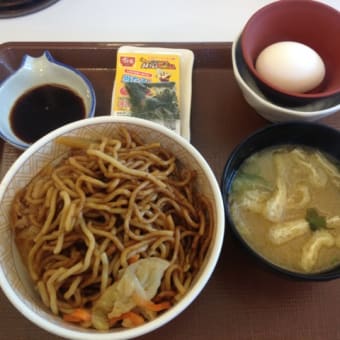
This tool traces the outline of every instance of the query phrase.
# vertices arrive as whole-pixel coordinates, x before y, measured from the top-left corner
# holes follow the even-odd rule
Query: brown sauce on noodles
[[[85,327],[94,327],[90,317],[77,318],[84,310],[91,316],[94,306],[100,309],[99,299],[105,293],[114,296],[120,288],[109,288],[116,285],[130,266],[143,259],[156,258],[166,261],[156,292],[149,302],[134,297],[131,309],[122,314],[110,319],[108,311],[104,312],[104,327],[131,327],[153,319],[166,308],[171,308],[188,290],[203,262],[212,236],[213,220],[211,203],[195,190],[195,172],[180,167],[175,157],[157,143],[145,144],[122,128],[118,138],[103,138],[97,142],[76,138],[62,138],[58,141],[71,146],[69,156],[55,165],[47,166],[37,175],[16,196],[12,206],[12,225],[19,250],[43,302],[54,314],[63,316],[65,320],[76,322]],[[128,323],[124,318],[127,314],[130,318]]]

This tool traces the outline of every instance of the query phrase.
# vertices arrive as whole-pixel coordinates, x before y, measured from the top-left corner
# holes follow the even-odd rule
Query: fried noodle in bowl
[[[110,117],[101,117],[71,124],[49,134],[22,155],[4,178],[0,194],[2,198],[1,209],[14,230],[15,240],[6,251],[7,255],[19,249],[8,265],[1,267],[1,285],[11,301],[24,315],[43,328],[56,334],[72,338],[91,338],[95,333],[102,339],[135,337],[159,327],[176,316],[196,297],[211,275],[221,248],[224,226],[223,209],[218,186],[212,172],[201,156],[190,144],[168,130],[155,124],[137,119],[114,119]],[[8,238],[14,238],[7,225],[6,232]],[[21,257],[27,269],[26,274],[20,262]]]

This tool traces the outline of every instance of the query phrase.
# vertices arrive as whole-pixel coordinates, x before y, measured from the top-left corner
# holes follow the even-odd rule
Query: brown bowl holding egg
[[[335,37],[340,36],[340,13],[335,9],[320,2],[307,0],[291,0],[289,1],[277,1],[263,7],[251,16],[246,24],[241,37],[241,45],[244,61],[262,91],[274,102],[288,106],[297,105],[303,105],[318,99],[323,99],[334,96],[340,100],[340,44],[333,43]],[[282,86],[278,80],[274,83],[260,73],[256,66],[257,59],[264,49],[278,42],[291,42],[300,44],[309,51],[301,56],[298,52],[295,62],[299,65],[309,65],[308,75],[320,72],[321,64],[314,64],[315,55],[319,56],[324,65],[325,71],[324,75],[319,83],[311,83],[312,88],[299,91]],[[300,66],[301,74],[299,79],[295,77],[300,75],[294,70],[290,76],[289,71],[283,71],[282,78],[288,78],[291,82],[295,83],[299,80],[306,83],[310,82],[310,78],[304,78],[304,72]],[[274,54],[268,58],[269,66],[277,70],[284,70],[280,60],[276,59]],[[294,46],[288,45],[284,51],[295,53]],[[282,50],[277,53],[282,55]]]

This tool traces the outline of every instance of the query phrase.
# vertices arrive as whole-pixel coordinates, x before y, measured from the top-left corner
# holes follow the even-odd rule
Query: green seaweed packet
[[[157,48],[149,47],[123,46],[118,49],[116,65],[116,73],[113,90],[111,110],[111,115],[136,117],[153,121],[163,125],[179,134],[190,141],[190,118],[191,104],[192,70],[194,57],[192,51],[185,49]]]

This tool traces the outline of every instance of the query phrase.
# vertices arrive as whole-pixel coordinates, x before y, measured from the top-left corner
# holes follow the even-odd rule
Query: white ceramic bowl
[[[340,111],[340,104],[338,101],[331,98],[327,99],[318,100],[310,104],[297,107],[286,107],[275,104],[268,99],[261,91],[256,84],[254,79],[248,70],[242,57],[242,53],[240,43],[240,37],[235,40],[232,46],[232,61],[235,78],[242,92],[245,99],[249,105],[255,109],[255,111],[266,119],[272,122],[279,122],[299,120],[306,121],[314,121]]]
[[[0,284],[5,294],[15,307],[27,318],[40,327],[47,331],[66,338],[87,340],[86,339],[108,340],[133,338],[155,330],[179,315],[198,295],[204,287],[212,274],[221,251],[225,226],[223,201],[219,186],[214,174],[205,160],[195,148],[181,136],[158,124],[136,118],[104,116],[86,119],[71,123],[51,132],[36,142],[17,159],[5,176],[0,185],[0,228],[1,232],[0,245]],[[212,240],[206,257],[205,262],[188,292],[178,303],[156,319],[141,326],[131,329],[114,329],[107,332],[85,329],[66,323],[60,318],[53,315],[44,307],[33,287],[32,283],[22,265],[13,240],[13,236],[9,224],[10,207],[16,191],[26,185],[30,180],[44,165],[65,152],[65,147],[54,143],[55,138],[63,135],[82,136],[93,138],[114,133],[121,124],[140,136],[145,142],[152,141],[158,141],[175,155],[182,164],[197,171],[197,184],[200,191],[212,201],[215,224]]]
[[[17,100],[24,94],[30,90],[43,85],[52,84],[62,86],[71,90],[82,99],[85,109],[85,117],[91,117],[95,114],[96,100],[95,92],[91,83],[84,74],[72,67],[62,63],[53,58],[50,52],[46,51],[39,57],[32,57],[26,54],[23,58],[20,68],[7,78],[0,86],[0,135],[3,139],[19,149],[26,149],[30,144],[19,138],[13,131],[10,120],[10,114]]]

